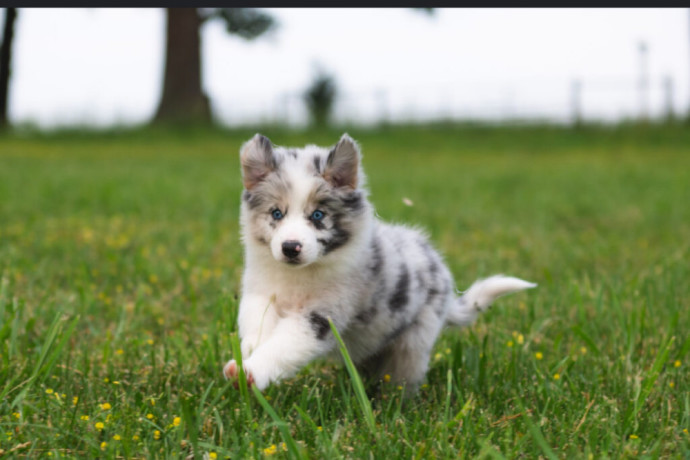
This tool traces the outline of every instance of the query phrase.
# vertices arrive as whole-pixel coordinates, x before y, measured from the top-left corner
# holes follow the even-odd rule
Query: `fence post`
[[[645,41],[641,41],[638,45],[639,67],[639,78],[638,82],[639,100],[639,109],[640,111],[639,116],[641,121],[647,121],[649,117],[649,86],[648,63],[648,47]]]

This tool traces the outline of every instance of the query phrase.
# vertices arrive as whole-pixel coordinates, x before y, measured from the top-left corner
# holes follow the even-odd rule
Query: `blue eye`
[[[275,220],[279,220],[283,218],[283,213],[278,209],[274,209],[276,210],[272,211],[272,216]]]
[[[315,221],[319,221],[323,219],[325,215],[323,212],[319,210],[315,210],[312,214],[310,218]]]

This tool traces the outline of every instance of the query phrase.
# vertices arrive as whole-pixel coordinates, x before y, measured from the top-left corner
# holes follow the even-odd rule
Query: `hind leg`
[[[379,357],[379,375],[390,375],[391,381],[405,386],[406,397],[414,394],[423,381],[428,369],[429,360],[435,342],[440,332],[444,322],[433,309],[428,308],[423,310],[404,332],[386,347]]]

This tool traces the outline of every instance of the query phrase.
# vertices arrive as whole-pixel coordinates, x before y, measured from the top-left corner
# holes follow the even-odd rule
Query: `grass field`
[[[179,458],[196,453],[199,458],[560,458],[690,458],[690,425],[690,128],[645,126],[572,130],[553,128],[491,128],[436,126],[349,130],[361,143],[373,202],[381,219],[425,226],[450,265],[461,290],[479,277],[502,272],[540,283],[537,289],[502,299],[471,328],[445,331],[437,345],[428,378],[418,395],[402,404],[402,389],[387,383],[370,403],[360,401],[347,370],[338,362],[320,361],[260,396],[234,389],[221,378],[221,366],[232,357],[242,260],[237,218],[241,186],[237,151],[253,131],[144,131],[93,134],[73,133],[6,135],[0,139],[0,457],[96,457]],[[341,132],[307,133],[265,128],[263,132],[279,145],[334,144]]]

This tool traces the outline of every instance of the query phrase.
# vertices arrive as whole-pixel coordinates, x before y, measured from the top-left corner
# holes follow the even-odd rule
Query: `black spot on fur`
[[[398,311],[404,308],[408,302],[408,293],[410,280],[409,269],[404,265],[402,264],[400,276],[396,284],[393,294],[389,300],[389,306],[392,311]]]
[[[434,300],[436,296],[440,293],[439,290],[434,287],[432,287],[427,291],[427,295],[425,299],[424,303],[428,305],[429,304]]]
[[[383,266],[383,258],[379,240],[375,235],[372,241],[372,250],[371,263],[369,264],[369,268],[375,278],[379,275]]]
[[[345,229],[341,226],[341,222],[342,215],[336,214],[332,216],[333,225],[330,231],[330,236],[327,238],[320,238],[316,240],[324,247],[324,254],[327,254],[341,247],[349,241],[351,235],[350,232]]]
[[[342,198],[343,206],[347,209],[353,212],[356,212],[362,209],[363,205],[363,200],[362,195],[360,191],[355,191],[351,193]]]
[[[245,189],[242,193],[242,200],[246,202],[250,209],[255,209],[259,207],[263,204],[263,200],[260,194],[251,193]]]
[[[316,154],[313,158],[313,163],[315,170],[317,174],[321,174],[321,157],[317,155]]]
[[[325,339],[326,336],[330,330],[330,326],[328,321],[325,317],[320,314],[315,312],[311,312],[309,316],[309,320],[310,324],[316,335],[317,339],[321,340]]]
[[[256,209],[260,207],[264,204],[264,200],[262,199],[261,195],[255,194],[251,194],[247,201],[248,205],[251,209]]]
[[[295,159],[297,158],[297,152],[294,150],[288,150],[287,153],[290,156]]]
[[[364,324],[368,323],[372,320],[375,315],[376,317],[377,309],[375,305],[363,311],[362,311],[355,316],[355,320]]]

